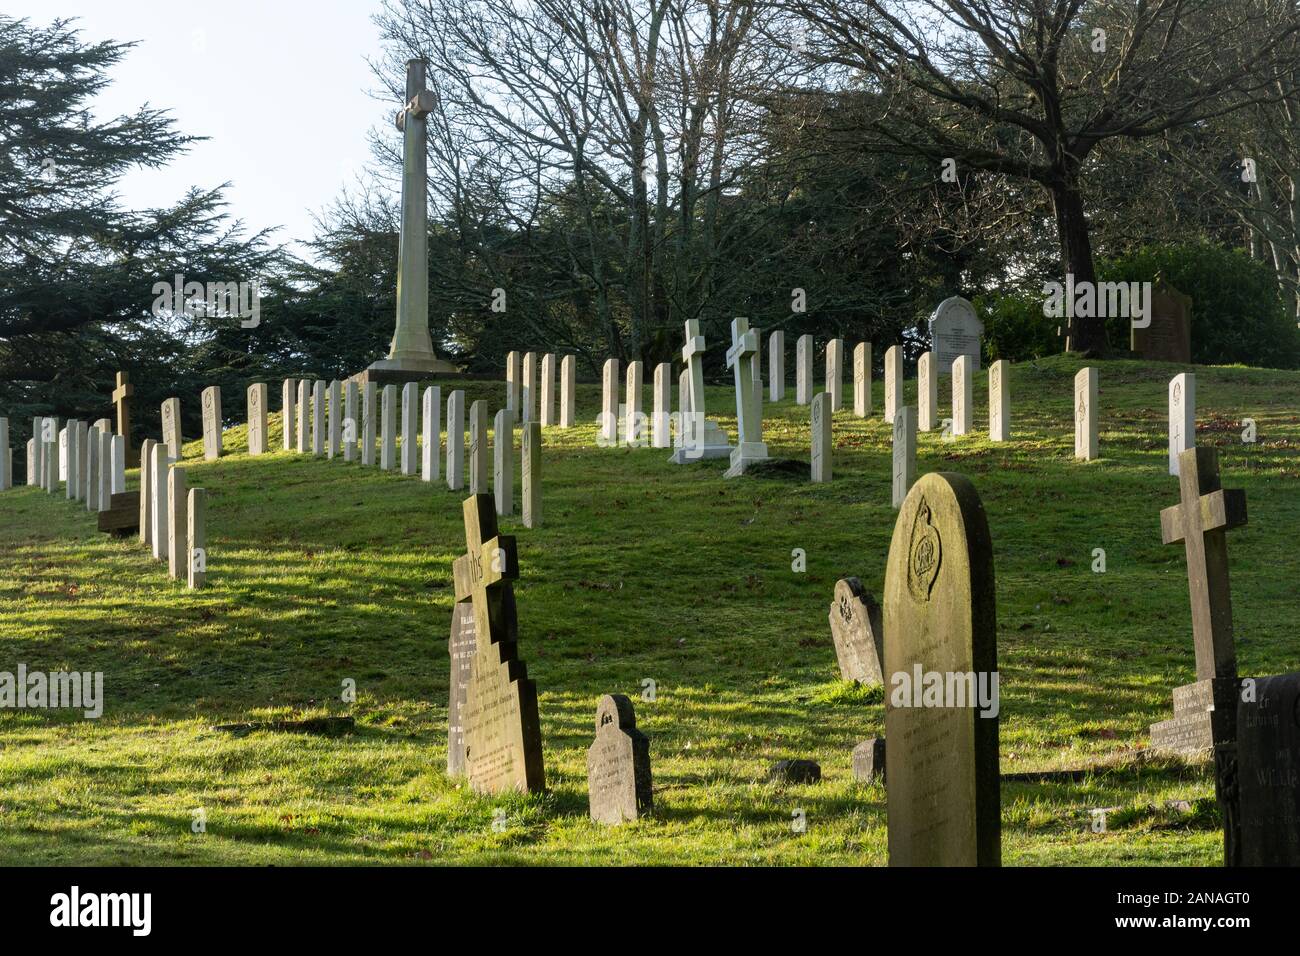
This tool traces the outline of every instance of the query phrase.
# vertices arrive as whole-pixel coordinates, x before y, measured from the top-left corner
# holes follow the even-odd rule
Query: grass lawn
[[[0,710],[0,862],[7,864],[885,864],[885,789],[854,783],[849,754],[856,741],[883,733],[882,695],[839,681],[827,616],[836,579],[855,574],[879,597],[895,514],[890,505],[890,438],[878,380],[872,418],[836,413],[834,481],[823,485],[777,479],[722,480],[725,460],[674,467],[663,450],[597,448],[598,384],[578,387],[578,428],[545,430],[542,528],[502,518],[502,531],[519,537],[519,650],[539,688],[548,794],[479,799],[444,774],[452,559],[465,550],[459,492],[358,465],[285,453],[248,457],[243,426],[226,432],[227,457],[206,464],[197,440],[185,448],[189,485],[208,489],[208,590],[189,593],[137,544],[98,534],[85,507],[25,486],[0,495],[0,669],[103,671],[106,702],[102,719],[51,711]],[[976,435],[946,442],[938,432],[918,436],[918,471],[962,471],[974,481],[988,512],[996,562],[1003,774],[1096,767],[1085,779],[1002,784],[1004,864],[1218,864],[1222,846],[1207,768],[1142,758],[1150,723],[1171,715],[1171,688],[1195,678],[1183,547],[1160,544],[1159,509],[1177,501],[1177,479],[1167,475],[1167,382],[1181,367],[1120,361],[1101,364],[1101,460],[1073,461],[1072,358],[1018,364],[1011,372],[1013,442],[987,443],[987,381],[976,376]],[[1296,588],[1300,578],[1300,373],[1198,367],[1198,443],[1219,447],[1224,486],[1245,488],[1251,522],[1228,536],[1239,664],[1243,676],[1297,670]],[[585,755],[600,694],[633,696],[639,726],[651,737],[656,816],[611,830],[587,820]],[[337,739],[259,731],[243,738],[213,730],[213,724],[353,713],[358,732]],[[808,459],[809,411],[790,400],[765,407],[764,436],[773,455]],[[800,786],[767,783],[769,764],[788,756],[819,760],[824,781]],[[709,388],[710,413],[735,436],[733,391]],[[468,382],[466,400],[504,401],[504,383]],[[1105,833],[1091,832],[1089,809],[1114,807]],[[1258,443],[1242,444],[1242,417],[1258,422]],[[792,571],[792,549],[806,550],[807,572]],[[344,680],[356,681],[356,704],[340,700]],[[192,833],[192,811],[204,810],[207,832]],[[1106,550],[1106,573],[1092,571],[1095,548]],[[640,700],[644,680],[655,681],[657,700]],[[1191,814],[1167,810],[1168,800],[1191,801]],[[280,448],[279,416],[272,416],[271,447]],[[805,833],[790,825],[796,809],[806,814]]]

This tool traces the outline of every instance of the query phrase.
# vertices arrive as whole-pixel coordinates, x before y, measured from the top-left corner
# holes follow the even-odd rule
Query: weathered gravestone
[[[487,401],[480,399],[471,403],[469,419],[469,491],[471,495],[481,495],[488,493],[489,456]],[[529,407],[525,401],[525,411]]]
[[[1228,863],[1246,866],[1300,866],[1300,672],[1248,680],[1236,703],[1237,757],[1240,833],[1240,854]]]
[[[865,686],[875,686],[883,683],[882,665],[883,647],[882,612],[879,605],[857,577],[848,577],[837,581],[828,617],[841,676],[845,681],[855,681]]]
[[[345,462],[351,462],[357,459],[357,451],[360,428],[358,415],[359,393],[358,383],[353,379],[348,379],[344,385],[344,393],[342,435],[343,455]]]
[[[210,386],[202,391],[203,439],[205,460],[216,460],[222,455],[222,415],[220,386]]]
[[[685,344],[681,354],[687,370],[683,373],[687,383],[688,400],[679,400],[680,442],[669,461],[676,464],[728,456],[733,454],[725,433],[715,421],[707,418],[705,404],[703,358],[706,345],[697,320],[692,319],[685,322]]]
[[[174,580],[188,578],[188,492],[185,468],[173,467],[168,471],[167,505],[168,517],[168,530],[166,555],[169,577]]]
[[[449,490],[460,490],[464,484],[464,472],[465,412],[463,390],[453,390],[449,397],[447,405],[447,418],[446,479]]]
[[[917,399],[917,427],[919,431],[930,432],[938,425],[938,376],[934,368],[934,352],[927,351],[918,358]]]
[[[832,399],[829,393],[823,392],[814,397],[811,407],[811,481],[815,483],[829,482],[832,476]]]
[[[539,792],[544,789],[543,758],[535,683],[527,677],[525,663],[518,658],[517,624],[511,580],[519,575],[514,537],[498,535],[493,499],[488,494],[466,498],[464,509],[467,553],[455,560],[453,568],[457,603],[473,602],[476,648],[471,664],[462,722],[464,737],[466,775],[473,790],[481,794],[514,791]]]
[[[343,426],[343,386],[339,380],[332,380],[328,387],[328,428],[326,438],[326,454],[328,459],[333,459],[341,454],[342,448]]]
[[[325,409],[326,384],[324,380],[315,380],[312,384],[312,437],[311,444],[312,454],[318,457],[323,455],[325,451],[325,428],[326,424]]]
[[[397,464],[396,419],[397,385],[387,383],[382,390],[382,412],[380,434],[380,466],[382,470],[393,471]]]
[[[471,665],[476,652],[474,621],[474,610],[471,602],[453,604],[452,624],[448,644],[450,668],[448,719],[448,749],[447,770],[448,776],[465,776],[465,753],[463,717],[468,691]]]
[[[1008,375],[1010,364],[1006,359],[993,362],[989,369],[989,420],[990,440],[997,442],[1007,441],[1010,436],[1009,384]]]
[[[254,383],[247,388],[247,432],[248,451],[249,455],[262,455],[268,450],[267,431],[267,385],[263,383]]]
[[[892,457],[892,492],[891,503],[894,508],[901,507],[915,480],[916,470],[917,416],[915,407],[905,405],[896,411],[893,422]]]
[[[537,354],[531,351],[524,354],[522,366],[522,407],[523,419],[525,423],[537,420]]]
[[[310,420],[311,402],[310,386],[308,380],[298,380],[297,389],[297,399],[296,408],[297,412],[296,431],[296,449],[299,454],[306,454],[310,446],[311,436],[311,424]]]
[[[632,361],[628,363],[625,375],[626,384],[623,429],[623,443],[629,447],[639,447],[644,438],[643,391],[643,363],[639,361]]]
[[[377,430],[378,403],[377,398],[377,384],[373,382],[366,382],[361,386],[362,406],[361,439],[360,462],[363,467],[369,467],[375,465],[375,446]]]
[[[199,589],[205,586],[207,567],[206,530],[206,490],[201,488],[189,489],[187,518],[188,532],[187,542],[188,566],[187,584],[190,589]]]
[[[992,549],[985,511],[970,480],[956,473],[930,473],[917,480],[902,507],[893,532],[886,573],[883,616],[888,795],[889,865],[920,866],[1000,865],[1000,819],[995,588]]]
[[[1188,363],[1192,361],[1191,321],[1192,300],[1162,279],[1157,280],[1150,297],[1149,325],[1144,327],[1130,326],[1130,349],[1146,360]]]
[[[800,335],[796,342],[796,403],[802,405],[808,405],[812,398],[813,364],[813,352],[814,344],[812,334]]]
[[[852,769],[856,782],[871,784],[885,783],[886,744],[884,738],[870,738],[857,744],[852,752]]]
[[[1085,367],[1076,374],[1074,382],[1075,408],[1075,458],[1085,460],[1092,460],[1098,457],[1099,446],[1098,435],[1098,411],[1097,406],[1099,399],[1098,372],[1095,367]]]
[[[158,443],[151,439],[146,439],[142,442],[141,455],[138,527],[138,538],[140,543],[150,545],[152,541],[152,489],[153,471],[152,466],[154,450]]]
[[[610,825],[632,821],[653,812],[652,779],[648,738],[636,728],[633,704],[624,694],[602,696],[596,711],[596,735],[587,755],[590,818],[595,822]]]
[[[416,381],[404,384],[401,401],[401,474],[409,476],[415,475],[419,467],[418,420],[420,408],[419,403],[419,385]]]
[[[903,404],[903,355],[901,346],[895,345],[887,349],[884,358],[884,422],[892,424],[898,408]]]
[[[958,295],[942,301],[929,319],[929,330],[931,338],[931,349],[935,354],[939,370],[948,370],[960,356],[968,356],[970,360],[970,371],[979,371],[981,358],[983,326],[970,302]]]
[[[973,422],[973,375],[970,357],[962,354],[952,364],[952,434],[958,437],[972,432]]]

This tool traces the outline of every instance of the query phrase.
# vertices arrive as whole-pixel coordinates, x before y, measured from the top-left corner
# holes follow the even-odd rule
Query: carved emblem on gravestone
[[[932,523],[931,507],[922,499],[918,507],[912,530],[908,564],[908,587],[918,600],[927,601],[937,577],[942,558],[942,543],[938,532]]]
[[[842,679],[856,681],[867,687],[883,683],[881,662],[883,655],[883,637],[880,606],[856,577],[848,577],[837,582],[828,616]]]
[[[596,822],[613,825],[637,819],[653,812],[653,797],[648,738],[636,728],[633,704],[626,695],[604,695],[598,705],[596,715],[596,737],[587,754],[590,817]]]

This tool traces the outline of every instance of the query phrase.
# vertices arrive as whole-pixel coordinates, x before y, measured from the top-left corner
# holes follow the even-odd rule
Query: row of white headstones
[[[895,345],[885,351],[885,421],[894,426],[893,507],[899,507],[915,479],[916,431],[931,432],[938,426],[938,378],[935,354],[927,351],[918,358],[917,406],[899,406],[904,371],[902,347]],[[654,371],[653,412],[649,419],[652,448],[692,444],[690,419],[704,420],[701,355],[705,347],[697,321],[686,322],[685,369],[679,374],[678,414],[671,411],[671,364],[660,363]],[[727,364],[735,373],[738,437],[727,476],[742,474],[745,466],[768,456],[762,438],[763,384],[757,334],[743,318],[733,321]],[[804,334],[797,341],[796,404],[811,405],[811,481],[822,482],[831,480],[832,414],[843,409],[843,339],[827,342],[825,391],[813,395],[813,336]],[[625,380],[625,403],[618,413],[619,361],[612,358],[605,362],[600,435],[603,444],[642,445],[644,437],[642,362],[629,362]],[[1195,374],[1181,373],[1169,385],[1169,474],[1178,474],[1178,454],[1195,443]],[[1097,368],[1086,367],[1075,378],[1075,457],[1087,461],[1099,457]],[[951,363],[952,417],[943,421],[946,435],[963,436],[973,431],[973,356],[960,355]],[[989,368],[989,440],[999,443],[1010,439],[1009,361],[997,360]],[[862,341],[853,350],[853,412],[863,419],[872,413],[872,343]],[[784,333],[778,329],[768,336],[769,400],[782,401],[785,392]],[[675,463],[703,455],[674,456]]]
[[[126,492],[126,437],[113,434],[108,418],[91,423],[70,419],[61,429],[56,417],[37,417],[33,423],[33,438],[27,442],[28,485],[41,487],[51,494],[57,493],[61,483],[67,500],[84,503],[92,514],[111,510],[113,496]],[[141,451],[141,476],[139,540],[149,546],[155,559],[167,561],[171,579],[184,579],[190,588],[202,588],[206,574],[205,522],[207,494],[203,488],[187,489],[184,469],[170,467],[174,459],[167,455],[167,446],[146,439]],[[7,419],[0,418],[0,446],[10,460]]]

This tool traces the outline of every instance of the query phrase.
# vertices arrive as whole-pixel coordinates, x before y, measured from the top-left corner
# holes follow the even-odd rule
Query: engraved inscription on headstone
[[[648,738],[636,728],[633,704],[627,696],[618,694],[602,696],[596,711],[596,735],[587,755],[590,818],[597,823],[615,825],[650,814],[653,808],[652,780]]]
[[[836,584],[829,614],[829,620],[837,658],[842,679],[869,686],[880,685],[883,681],[881,662],[883,651],[882,611],[875,599],[856,577],[842,578]]]

